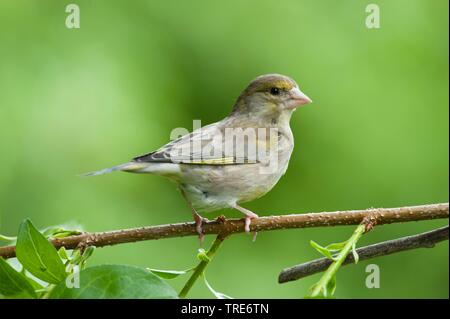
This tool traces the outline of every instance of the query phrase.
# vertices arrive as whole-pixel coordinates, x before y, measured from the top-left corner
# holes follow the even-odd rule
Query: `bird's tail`
[[[101,175],[109,173],[116,171],[122,171],[133,172],[138,171],[143,168],[144,165],[140,163],[133,162],[129,162],[124,164],[123,164],[108,168],[107,168],[100,170],[86,173],[81,175],[82,176],[94,176]]]

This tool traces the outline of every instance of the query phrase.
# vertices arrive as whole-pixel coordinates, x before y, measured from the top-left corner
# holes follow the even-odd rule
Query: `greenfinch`
[[[197,129],[191,133],[180,137],[152,152],[135,158],[127,163],[87,174],[85,175],[99,175],[115,171],[122,171],[136,173],[145,173],[163,176],[177,183],[193,214],[199,236],[203,240],[202,225],[203,219],[198,212],[208,212],[226,208],[237,209],[245,215],[244,231],[249,232],[251,220],[259,216],[240,205],[258,198],[269,192],[285,173],[294,147],[294,138],[289,124],[292,113],[300,106],[311,103],[311,99],[302,92],[296,82],[289,77],[277,74],[268,74],[254,78],[238,97],[230,114],[220,121]]]

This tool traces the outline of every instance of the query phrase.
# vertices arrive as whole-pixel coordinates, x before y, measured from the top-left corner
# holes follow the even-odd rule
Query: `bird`
[[[130,162],[85,174],[90,177],[117,171],[158,175],[168,178],[177,184],[192,213],[196,230],[202,243],[204,237],[202,223],[205,219],[200,214],[227,208],[236,209],[245,215],[244,230],[249,233],[252,220],[259,217],[255,213],[241,206],[242,203],[249,202],[259,198],[269,192],[286,172],[294,145],[294,139],[290,124],[291,115],[298,107],[311,103],[311,99],[301,91],[297,83],[290,77],[279,74],[264,74],[253,79],[237,98],[229,115],[217,122],[199,128],[174,140],[154,151],[135,157]]]

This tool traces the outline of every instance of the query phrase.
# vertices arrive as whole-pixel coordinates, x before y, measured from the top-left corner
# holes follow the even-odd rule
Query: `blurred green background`
[[[118,164],[168,142],[170,131],[176,127],[192,128],[192,119],[200,119],[204,125],[219,120],[229,112],[236,97],[251,79],[260,74],[276,72],[292,76],[315,103],[296,112],[291,121],[296,143],[288,172],[268,195],[245,206],[261,215],[415,205],[448,201],[448,83],[448,0],[375,0],[381,10],[381,29],[366,29],[366,5],[374,1],[349,0],[243,1],[53,1],[1,1],[0,10],[0,233],[14,236],[21,221],[28,216],[39,227],[74,221],[80,222],[89,232],[186,221],[191,219],[190,211],[174,185],[159,177],[118,173],[92,178],[80,178],[77,174]],[[262,232],[254,244],[246,234],[236,235],[226,241],[207,271],[208,280],[216,290],[237,298],[301,298],[320,275],[283,285],[277,283],[278,274],[282,268],[320,257],[308,244],[311,239],[323,244],[347,239],[355,227],[340,227]],[[338,273],[336,298],[449,298],[448,241],[433,249],[410,251],[342,268]],[[90,264],[121,263],[164,269],[187,269],[196,263],[197,237],[188,237],[121,245],[97,250]],[[362,245],[428,230],[447,224],[448,220],[380,226],[360,240]],[[81,29],[65,28],[65,6],[71,2],[79,4],[81,12]],[[381,289],[366,289],[365,266],[375,262],[381,269]],[[192,290],[191,297],[213,297],[200,281]],[[241,218],[239,213],[227,209],[206,216],[212,218],[220,214]],[[187,278],[180,278],[171,282],[178,290]],[[214,237],[206,236],[206,247]]]

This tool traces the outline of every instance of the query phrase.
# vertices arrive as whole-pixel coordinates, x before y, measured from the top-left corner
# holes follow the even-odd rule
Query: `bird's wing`
[[[133,162],[156,163],[174,163],[204,165],[224,165],[250,163],[255,163],[258,161],[251,160],[246,156],[236,156],[233,152],[230,156],[226,156],[224,143],[223,133],[220,126],[216,123],[198,129],[175,140],[165,145],[156,151],[134,158]]]

